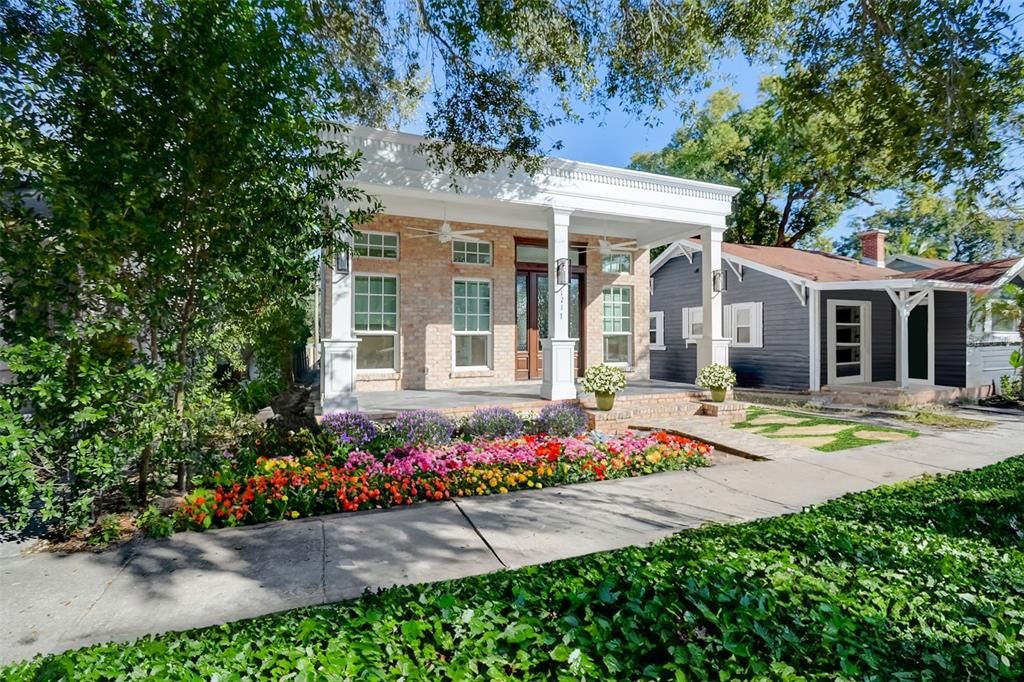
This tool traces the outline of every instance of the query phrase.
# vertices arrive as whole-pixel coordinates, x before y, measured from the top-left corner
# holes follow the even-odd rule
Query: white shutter
[[[723,308],[723,324],[722,333],[724,337],[730,339],[730,341],[734,338],[733,327],[733,309],[732,305],[725,305]]]
[[[682,331],[682,338],[687,341],[690,337],[690,309],[685,307],[681,309]]]
[[[752,345],[757,348],[763,348],[763,302],[757,302],[752,305],[751,320],[752,329],[751,337]]]

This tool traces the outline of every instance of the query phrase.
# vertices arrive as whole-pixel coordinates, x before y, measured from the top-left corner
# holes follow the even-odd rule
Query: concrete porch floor
[[[386,413],[429,408],[449,412],[471,411],[482,407],[503,406],[518,410],[538,410],[550,402],[539,398],[541,381],[524,381],[504,385],[440,390],[367,391],[359,393],[359,410],[373,414]],[[683,397],[690,397],[702,390],[695,385],[655,380],[632,380],[624,391],[617,394],[617,399],[629,399],[647,396],[679,393]],[[585,406],[593,404],[593,396],[583,393],[578,387],[579,399]]]

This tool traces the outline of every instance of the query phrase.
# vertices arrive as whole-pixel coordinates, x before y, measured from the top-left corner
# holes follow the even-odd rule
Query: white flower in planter
[[[697,384],[702,387],[714,390],[726,390],[734,386],[736,382],[736,377],[734,372],[729,366],[716,363],[712,363],[700,369],[697,378]]]
[[[625,388],[627,384],[625,371],[621,368],[603,364],[589,367],[580,383],[583,390],[589,393],[600,394],[614,394]]]

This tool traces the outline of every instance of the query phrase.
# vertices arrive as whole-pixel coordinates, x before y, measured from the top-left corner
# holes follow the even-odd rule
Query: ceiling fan
[[[636,240],[630,240],[625,242],[613,243],[606,239],[600,238],[597,246],[591,246],[586,250],[597,250],[601,256],[605,256],[617,253],[629,253],[639,251]]]
[[[424,233],[419,235],[411,236],[412,239],[426,238],[436,236],[441,243],[448,243],[457,238],[483,233],[485,230],[481,229],[459,230],[453,230],[450,224],[445,220],[438,230],[434,230],[412,227],[411,229]]]

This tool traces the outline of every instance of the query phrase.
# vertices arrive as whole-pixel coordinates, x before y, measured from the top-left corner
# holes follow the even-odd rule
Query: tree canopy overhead
[[[1019,136],[1021,104],[1024,99],[1024,56],[1016,11],[1011,0],[680,0],[568,3],[545,0],[481,3],[468,0],[408,0],[387,4],[357,0],[317,0],[316,7],[332,19],[339,63],[350,66],[351,82],[367,94],[400,93],[406,113],[423,96],[430,102],[425,111],[426,134],[438,139],[436,161],[459,171],[480,171],[508,160],[529,164],[543,148],[543,133],[547,126],[614,105],[643,117],[690,100],[695,92],[712,84],[721,58],[736,54],[777,66],[784,77],[775,97],[794,121],[824,113],[844,122],[834,133],[838,144],[854,144],[891,150],[904,177],[929,177],[975,190],[1001,178],[1013,161],[1006,152]],[[380,123],[385,106],[352,109],[354,118]],[[548,105],[552,94],[563,106],[553,111]],[[359,102],[381,102],[379,97],[367,96]]]
[[[631,167],[671,175],[697,178],[739,187],[727,237],[733,242],[792,247],[796,242],[813,240],[855,202],[868,200],[873,192],[895,180],[890,156],[881,148],[868,155],[862,142],[851,144],[848,135],[837,135],[835,130],[849,126],[850,116],[819,111],[799,120],[787,115],[779,98],[780,79],[774,78],[762,81],[762,102],[747,110],[739,106],[739,96],[727,89],[712,94],[706,106],[691,116],[662,151],[634,154]]]

